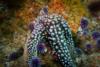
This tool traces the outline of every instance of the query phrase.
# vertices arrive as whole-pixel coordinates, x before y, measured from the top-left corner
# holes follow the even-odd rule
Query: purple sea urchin
[[[40,43],[37,45],[37,49],[40,53],[44,53],[45,52],[45,48],[46,48],[44,43]]]
[[[98,40],[96,39],[100,38],[100,33],[98,32],[94,32],[92,33],[92,37],[94,40]]]
[[[80,24],[82,29],[86,28],[88,25],[88,20],[84,18],[81,19],[81,24]]]
[[[41,67],[40,61],[41,63],[40,58],[36,57],[32,57],[30,67]]]
[[[87,44],[86,47],[87,49],[91,49],[92,47],[92,45],[91,44]]]

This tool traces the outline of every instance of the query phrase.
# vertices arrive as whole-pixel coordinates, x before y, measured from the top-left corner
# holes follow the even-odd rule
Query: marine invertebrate
[[[37,46],[37,50],[41,53],[45,53],[46,47],[44,43],[39,43]]]
[[[88,20],[86,18],[82,18],[81,20],[81,24],[80,24],[82,29],[87,28],[88,24]]]
[[[91,49],[92,47],[92,45],[91,44],[87,44],[86,47],[87,49]]]
[[[94,40],[98,40],[96,39],[100,38],[100,33],[95,31],[92,33],[92,37]]]
[[[40,61],[41,63],[40,58],[36,57],[32,57],[30,67],[41,67],[41,64]]]
[[[14,61],[21,57],[22,55],[23,57],[23,55],[24,50],[22,46],[21,48],[20,48],[15,52],[13,52],[7,56],[7,61],[9,62]]]
[[[36,46],[38,45],[40,41],[45,39],[45,38],[47,39],[50,46],[53,50],[54,51],[56,52],[59,60],[62,64],[64,67],[76,67],[75,60],[76,56],[76,52],[74,47],[74,43],[72,37],[71,31],[66,22],[62,16],[57,14],[49,14],[51,15],[47,15],[39,16],[35,21],[36,23],[34,25],[34,30],[33,28],[32,34],[28,42],[28,46],[27,44],[29,55],[29,63],[33,56],[37,56],[37,50]]]

